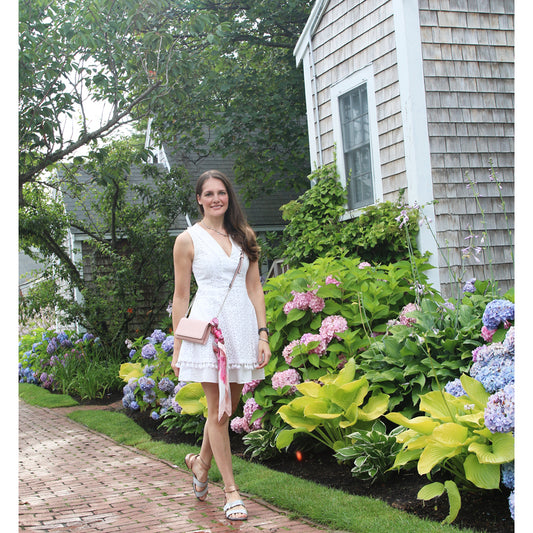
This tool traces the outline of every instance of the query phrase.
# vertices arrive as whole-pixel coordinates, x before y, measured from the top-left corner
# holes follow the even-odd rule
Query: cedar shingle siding
[[[417,82],[425,99],[430,168],[428,167],[430,195],[434,201],[434,229],[439,246],[457,274],[466,266],[462,278],[496,279],[503,292],[513,285],[514,275],[508,233],[500,197],[504,200],[511,232],[514,226],[514,2],[510,0],[418,0],[417,33],[407,33],[407,48],[414,47],[421,58],[421,74]],[[399,27],[404,19],[396,10],[417,10],[417,0],[332,0],[318,3],[323,7],[312,21],[313,14],[302,36],[310,28],[313,67],[306,58],[308,44],[302,38],[294,51],[299,61],[304,60],[310,131],[311,158],[315,163],[320,161],[320,146],[323,165],[332,162],[336,152],[331,90],[336,83],[370,65],[372,69],[377,123],[379,166],[381,172],[382,200],[394,200],[401,188],[407,188],[408,202],[420,201],[415,190],[410,190],[406,162],[407,142],[412,142],[411,151],[416,151],[419,139],[407,141],[402,103],[412,95],[401,94],[399,55]],[[461,251],[469,242],[464,240],[471,232],[479,237],[485,228],[489,233],[490,252],[478,266],[472,259],[463,260]],[[434,248],[433,262],[438,265],[441,290],[447,297],[452,294],[446,261]],[[489,159],[493,162],[502,190],[489,180]],[[466,173],[477,183],[476,188],[480,196],[477,203],[466,177]],[[319,126],[315,123],[317,99]]]

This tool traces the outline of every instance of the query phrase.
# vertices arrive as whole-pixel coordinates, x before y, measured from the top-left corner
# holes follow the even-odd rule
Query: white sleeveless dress
[[[249,264],[248,257],[244,254],[243,263],[221,311],[217,318],[224,338],[227,357],[229,382],[242,383],[264,378],[264,369],[257,369],[258,343],[258,325],[255,310],[249,298],[245,282]],[[194,256],[192,270],[198,286],[198,290],[189,317],[211,321],[216,316],[238,264],[241,250],[240,246],[231,238],[232,248],[229,257],[218,242],[198,223],[187,230],[192,239],[194,247]],[[213,350],[213,334],[204,345],[183,341],[181,347],[177,364],[180,369],[179,381],[218,383],[218,369],[217,360]]]

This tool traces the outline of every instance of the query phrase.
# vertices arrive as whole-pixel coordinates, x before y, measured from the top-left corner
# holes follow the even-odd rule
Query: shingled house
[[[408,204],[424,206],[424,213],[431,222],[420,229],[419,248],[432,252],[432,263],[440,268],[433,270],[431,281],[445,296],[451,293],[448,262],[458,275],[466,265],[463,278],[496,279],[502,292],[513,285],[514,273],[510,241],[513,237],[514,189],[514,2],[510,0],[317,0],[294,51],[297,64],[302,65],[305,85],[311,162],[313,167],[328,164],[336,158],[341,179],[348,192],[346,218],[355,217],[361,207],[382,201],[396,199],[400,190],[405,188]],[[474,252],[466,260],[462,250],[470,245],[486,248],[474,261]],[[490,180],[490,159],[496,172],[498,183]],[[503,199],[508,219],[506,223],[502,205]],[[487,235],[483,244],[480,239],[485,230]]]

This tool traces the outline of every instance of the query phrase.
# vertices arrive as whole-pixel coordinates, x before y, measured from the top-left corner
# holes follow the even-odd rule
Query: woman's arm
[[[182,232],[176,239],[173,250],[174,273],[175,283],[172,305],[172,317],[173,331],[176,331],[177,326],[182,317],[186,315],[189,303],[190,295],[190,285],[192,269],[192,264],[194,256],[194,248],[192,240],[190,236],[187,232]],[[171,365],[176,376],[179,377],[179,369],[175,365],[178,360],[181,346],[181,340],[174,338],[174,345],[173,356]]]
[[[249,297],[255,310],[258,324],[258,329],[266,326],[266,312],[264,294],[260,278],[259,268],[257,262],[250,263],[246,278],[246,284]],[[258,347],[258,368],[264,368],[268,363],[271,356],[270,348],[268,342],[268,335],[264,330],[259,334]]]

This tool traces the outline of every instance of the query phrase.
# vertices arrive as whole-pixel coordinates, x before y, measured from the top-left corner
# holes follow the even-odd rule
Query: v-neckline
[[[221,250],[228,259],[232,257],[233,254],[234,244],[232,239],[230,235],[229,237],[229,241],[231,246],[230,253],[228,254],[219,242],[199,223],[196,224],[209,236],[209,238],[213,240]]]

